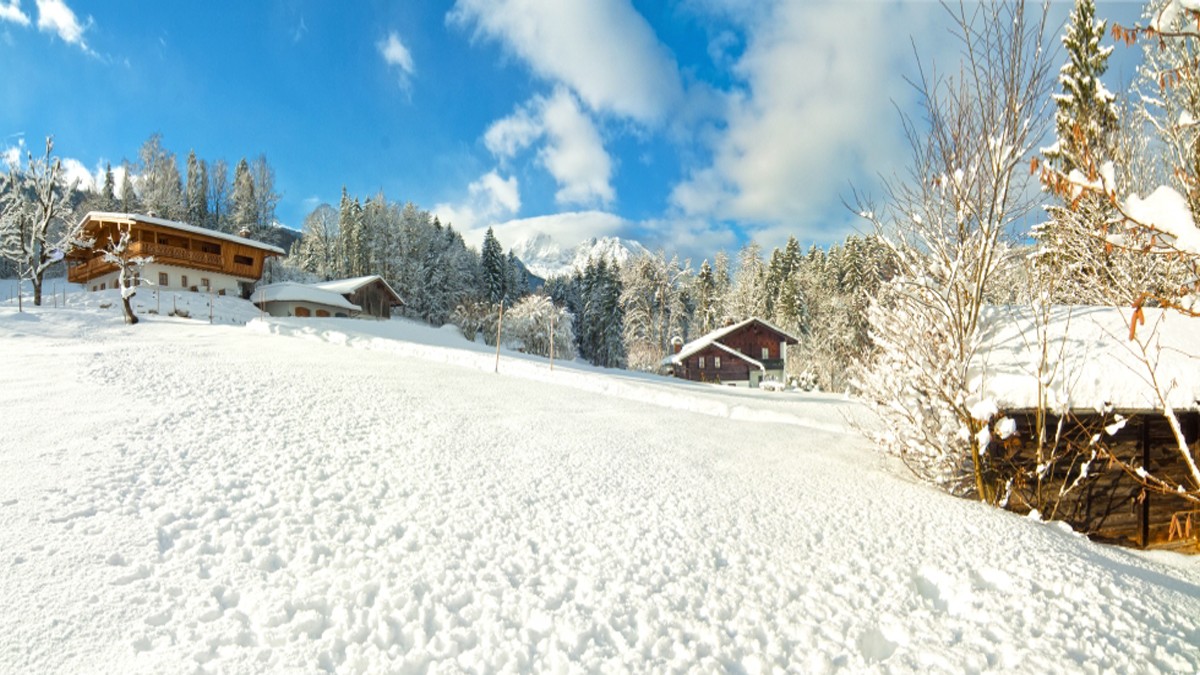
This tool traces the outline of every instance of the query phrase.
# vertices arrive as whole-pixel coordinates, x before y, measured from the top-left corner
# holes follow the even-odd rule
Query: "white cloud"
[[[385,40],[380,41],[377,45],[378,50],[386,64],[399,69],[400,83],[405,90],[409,87],[410,77],[415,74],[415,65],[410,52],[400,39],[396,31],[391,31]]]
[[[560,87],[549,97],[537,96],[517,109],[513,114],[492,124],[484,134],[484,144],[502,163],[539,141],[543,141],[538,153],[538,160],[560,186],[555,196],[558,203],[568,205],[607,205],[615,199],[615,192],[611,184],[613,165],[594,122],[581,108],[577,99],[565,88]]]
[[[484,137],[485,145],[492,154],[502,160],[511,158],[537,140],[544,132],[543,123],[528,106],[522,106],[510,116],[494,122],[486,131]]]
[[[7,21],[15,23],[22,26],[28,26],[30,23],[30,17],[20,10],[20,0],[8,0],[0,4],[0,21]]]
[[[938,15],[927,7],[893,4],[873,4],[868,12],[858,3],[807,3],[783,2],[763,3],[755,13],[743,16],[746,46],[732,69],[740,84],[726,94],[721,124],[714,126],[710,160],[689,167],[688,178],[673,188],[670,201],[687,216],[729,219],[764,227],[787,224],[802,233],[837,205],[850,180],[873,181],[878,172],[890,172],[907,154],[900,134],[893,100],[903,106],[912,89],[896,72],[911,63],[911,45],[897,36],[932,34]],[[719,13],[733,13],[739,2],[712,3],[698,2]]]
[[[591,119],[581,111],[575,98],[568,92],[561,89],[543,103],[542,117],[548,141],[539,153],[540,160],[560,186],[555,199],[561,204],[609,204],[615,199],[615,193],[610,183],[612,172],[612,162]]]
[[[432,210],[442,222],[454,225],[461,232],[481,231],[492,225],[511,218],[519,211],[521,203],[517,177],[502,178],[496,171],[491,171],[469,184],[467,197],[458,204],[444,203],[436,205]]]
[[[561,0],[459,0],[447,16],[448,22],[464,27],[474,27],[475,34],[498,41],[527,64],[540,77],[569,87],[594,111],[611,113],[649,123],[661,121],[682,98],[682,87],[674,58],[660,43],[649,25],[628,0],[603,0],[588,2],[565,2]]]
[[[37,25],[40,31],[56,33],[64,42],[77,45],[86,52],[91,52],[83,37],[91,22],[81,24],[73,11],[66,4],[64,0],[37,0],[36,4],[38,11]]]

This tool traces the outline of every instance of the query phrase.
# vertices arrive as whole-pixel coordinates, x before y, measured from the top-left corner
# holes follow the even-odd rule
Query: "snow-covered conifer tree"
[[[233,189],[230,202],[232,227],[235,232],[246,231],[253,233],[258,229],[257,219],[258,213],[254,182],[248,161],[243,157],[236,166],[234,174]]]
[[[481,253],[482,292],[485,298],[490,302],[494,304],[504,301],[506,296],[506,281],[507,259],[504,254],[502,247],[494,235],[493,230],[489,227],[484,238]]]
[[[189,152],[187,163],[187,185],[185,194],[186,208],[186,222],[197,226],[208,227],[208,183],[206,163],[197,159],[194,150]]]

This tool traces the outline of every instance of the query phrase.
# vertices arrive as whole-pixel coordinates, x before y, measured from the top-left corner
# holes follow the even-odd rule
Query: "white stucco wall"
[[[190,290],[192,286],[204,291],[201,285],[201,279],[209,279],[212,292],[220,293],[223,289],[226,295],[241,296],[239,282],[251,283],[255,280],[245,277],[237,277],[225,274],[156,263],[151,262],[141,268],[142,288],[166,291]],[[115,288],[118,284],[119,272],[113,272],[88,281],[86,285],[89,290],[100,290],[102,286],[106,288]],[[161,273],[167,274],[167,285],[160,285],[159,281]],[[183,284],[183,276],[187,276],[187,286]]]
[[[271,301],[266,303],[266,313],[274,317],[295,317],[297,308],[302,307],[308,309],[310,313],[310,318],[316,318],[318,310],[328,311],[330,318],[350,317],[350,312],[344,308],[330,306],[317,303],[298,301]]]

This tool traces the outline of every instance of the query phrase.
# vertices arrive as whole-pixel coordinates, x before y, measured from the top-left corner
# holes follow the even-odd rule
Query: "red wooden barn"
[[[751,318],[741,322],[720,328],[686,344],[677,345],[676,352],[662,361],[662,369],[681,379],[756,387],[764,380],[785,381],[786,345],[798,343],[796,337],[758,318]]]

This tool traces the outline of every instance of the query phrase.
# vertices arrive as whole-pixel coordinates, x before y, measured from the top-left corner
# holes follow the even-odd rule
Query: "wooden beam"
[[[1150,514],[1150,502],[1151,498],[1149,490],[1143,487],[1142,491],[1141,526],[1141,546],[1144,550],[1148,546],[1149,540]],[[1148,414],[1141,419],[1141,436],[1140,441],[1142,453],[1142,466],[1149,470],[1150,456],[1150,424],[1151,418]]]

